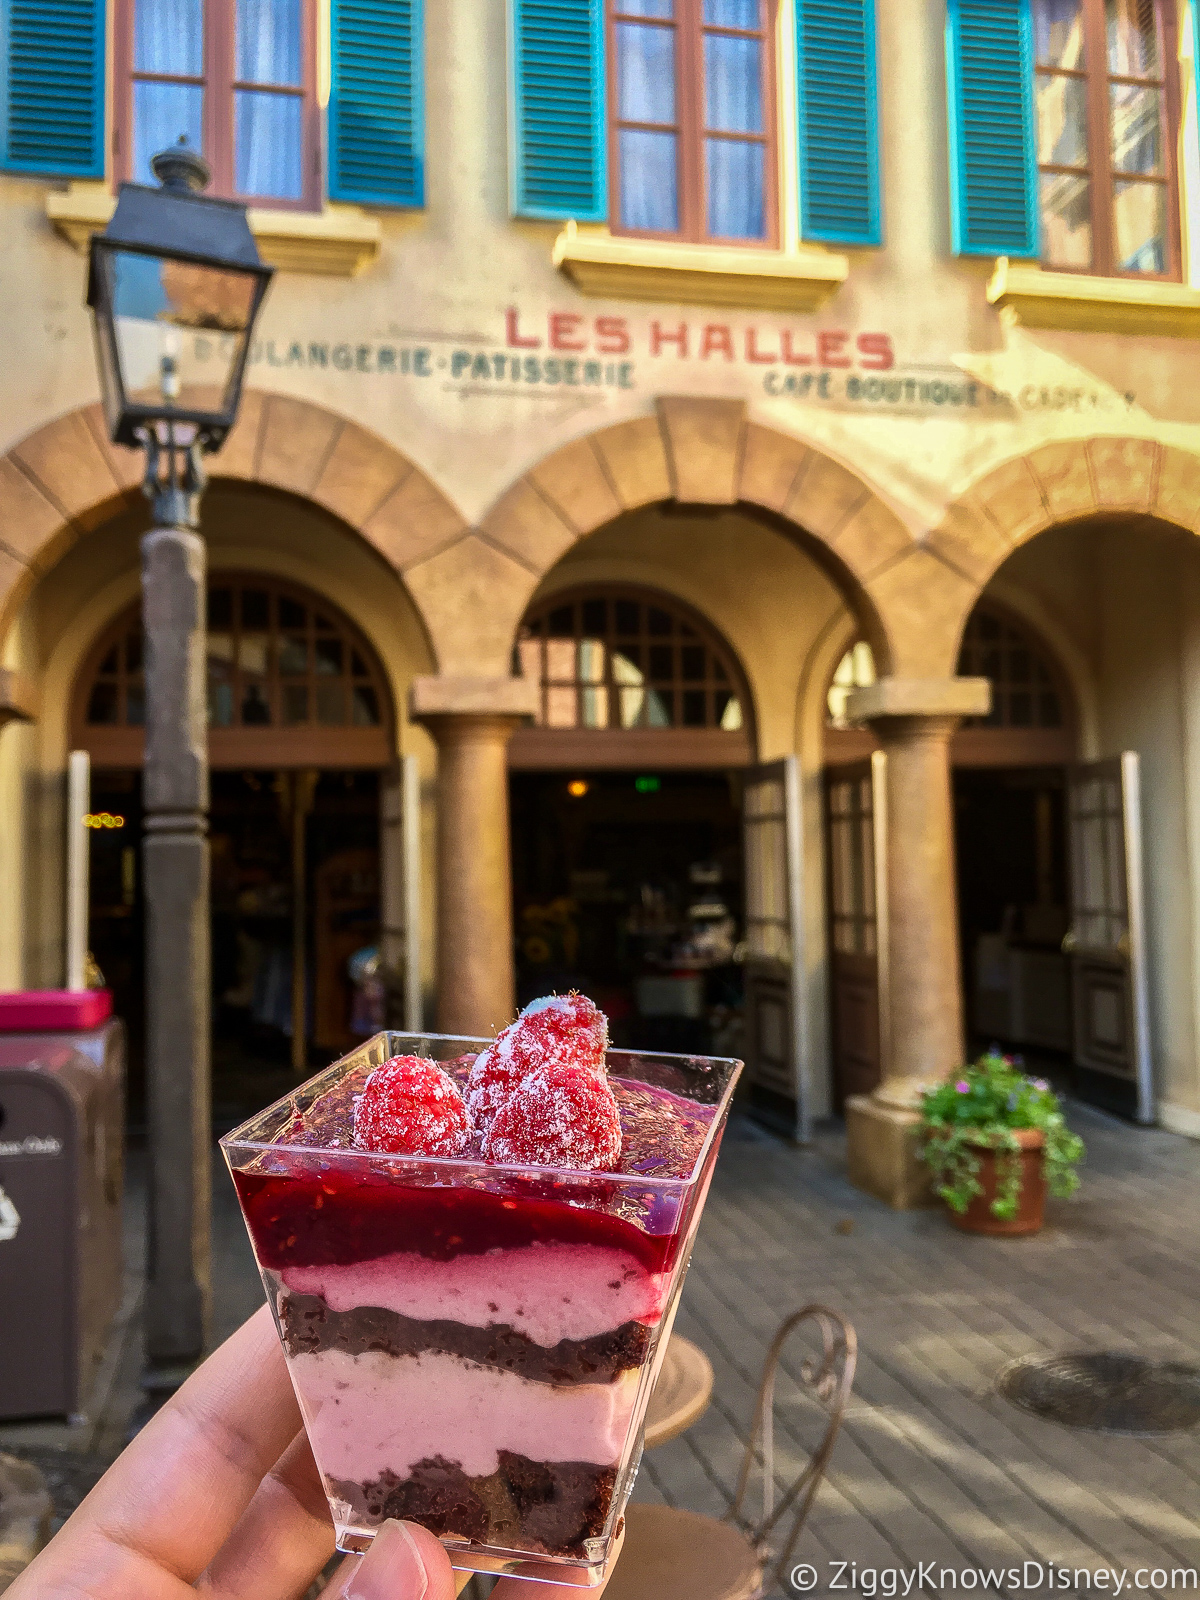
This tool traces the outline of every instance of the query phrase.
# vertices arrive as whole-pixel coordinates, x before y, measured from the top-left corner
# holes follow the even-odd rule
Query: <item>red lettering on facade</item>
[[[862,359],[860,363],[863,369],[881,371],[890,369],[894,363],[894,355],[889,335],[881,333],[864,333],[857,336],[856,345]]]
[[[532,336],[524,337],[519,333],[519,310],[515,308],[508,308],[505,314],[506,337],[508,346],[512,348],[538,348],[541,343],[540,339]]]
[[[606,316],[596,318],[595,325],[598,352],[606,354],[622,354],[628,352],[631,343],[626,318]]]
[[[813,361],[812,353],[794,351],[792,345],[792,334],[790,330],[785,330],[781,336],[782,357],[783,363],[791,365],[811,365]]]
[[[571,338],[583,319],[579,314],[555,312],[549,314],[549,336],[548,341],[550,349],[570,351],[584,351],[587,347],[587,341]]]
[[[757,347],[757,329],[752,327],[746,330],[746,360],[751,363],[760,364],[777,364],[780,358],[772,352],[760,352]]]
[[[849,336],[844,332],[821,331],[817,334],[818,361],[820,365],[833,368],[847,368],[851,366],[851,359],[842,352]]]
[[[707,359],[711,353],[722,353],[727,360],[734,361],[735,355],[731,331],[728,325],[709,324],[704,327],[700,352],[700,359]]]
[[[688,353],[688,331],[686,323],[682,323],[673,331],[663,329],[656,319],[650,326],[650,355],[655,356],[660,354],[663,343],[673,343],[677,345],[677,355],[687,358]]]

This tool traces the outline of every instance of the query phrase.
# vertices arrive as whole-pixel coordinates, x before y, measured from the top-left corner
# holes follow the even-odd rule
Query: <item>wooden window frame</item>
[[[620,10],[620,0],[605,0],[605,45],[607,60],[607,120],[610,232],[619,236],[753,249],[779,249],[779,121],[776,61],[776,0],[761,0],[763,23],[761,30],[745,30],[706,24],[703,20],[703,0],[673,0],[672,18],[635,17]],[[754,37],[762,40],[762,96],[764,128],[762,134],[738,134],[706,129],[703,122],[704,51],[703,40],[706,33],[735,37]],[[676,231],[642,230],[621,225],[621,173],[618,134],[624,128],[674,132],[677,139],[677,188],[679,227]],[[736,142],[760,143],[764,150],[763,202],[766,231],[762,239],[738,238],[710,234],[706,229],[705,204],[706,186],[705,153],[709,134]],[[675,37],[675,123],[657,124],[624,121],[618,115],[618,64],[615,28],[619,21],[672,30]]]
[[[387,768],[394,759],[394,708],[387,679],[375,649],[338,607],[300,584],[253,571],[217,570],[208,574],[207,589],[265,589],[270,597],[268,625],[245,630],[269,635],[271,662],[266,673],[247,675],[264,683],[272,714],[271,723],[207,726],[209,761],[213,769]],[[136,768],[143,764],[144,724],[88,722],[87,715],[92,689],[100,674],[100,665],[115,644],[121,652],[116,676],[105,678],[118,684],[118,717],[125,718],[126,687],[142,680],[143,667],[127,670],[123,648],[124,637],[140,624],[140,603],[135,602],[111,620],[88,652],[75,681],[70,702],[72,747],[89,751],[95,767]],[[374,689],[379,718],[378,723],[319,724],[312,695],[321,675],[316,673],[314,642],[318,634],[340,639],[347,650],[358,653],[367,672],[355,675],[350,659],[330,681],[345,685],[347,717],[352,718],[352,691],[358,681]],[[278,662],[280,640],[303,631],[308,645],[308,663],[304,674],[282,674]],[[308,721],[285,725],[280,718],[284,681],[309,688]],[[309,614],[303,630],[286,626],[278,620],[278,599],[294,600],[307,608]],[[242,630],[236,622],[228,629],[206,630],[239,636]],[[319,612],[331,626],[318,631],[314,621]],[[230,675],[234,684],[242,684],[242,668]]]
[[[281,85],[276,92],[302,99],[301,150],[303,193],[297,200],[240,193],[234,188],[236,90],[264,87],[235,79],[235,0],[203,0],[204,75],[200,78],[134,72],[134,8],[137,0],[116,0],[114,27],[114,170],[117,180],[132,180],[133,83],[138,80],[187,83],[204,87],[203,153],[213,169],[208,193],[263,209],[303,212],[319,210],[322,202],[321,115],[317,99],[316,66],[316,0],[302,0],[302,82],[295,90]]]
[[[1139,78],[1109,72],[1104,0],[1081,0],[1085,67],[1068,69],[1033,64],[1035,137],[1040,141],[1037,107],[1038,81],[1043,78],[1056,77],[1085,81],[1088,164],[1082,167],[1038,161],[1038,212],[1042,216],[1041,181],[1042,174],[1082,177],[1088,181],[1091,209],[1091,263],[1077,268],[1042,260],[1043,269],[1064,273],[1145,281],[1179,282],[1182,276],[1182,253],[1177,152],[1181,117],[1179,65],[1172,41],[1178,34],[1174,0],[1152,0],[1162,70],[1159,78]],[[1109,110],[1110,85],[1139,85],[1161,89],[1164,105],[1163,175],[1122,174],[1112,166],[1111,129]],[[1126,180],[1158,185],[1167,191],[1166,230],[1167,270],[1159,274],[1122,269],[1116,259],[1114,193],[1116,183]]]

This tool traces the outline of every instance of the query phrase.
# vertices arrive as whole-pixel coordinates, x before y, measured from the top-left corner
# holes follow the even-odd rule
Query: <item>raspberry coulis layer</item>
[[[347,1264],[406,1250],[441,1261],[541,1243],[592,1244],[621,1250],[634,1258],[646,1272],[667,1272],[674,1262],[681,1216],[671,1204],[664,1231],[652,1232],[605,1211],[533,1193],[518,1195],[465,1186],[404,1185],[383,1174],[330,1167],[314,1172],[309,1154],[288,1173],[236,1172],[235,1183],[261,1265],[276,1271],[290,1267]],[[537,1185],[542,1192],[554,1186],[549,1180]]]

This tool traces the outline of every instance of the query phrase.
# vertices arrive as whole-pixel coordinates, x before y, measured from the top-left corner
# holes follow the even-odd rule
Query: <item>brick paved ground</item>
[[[714,1405],[692,1431],[647,1456],[634,1494],[720,1515],[727,1503],[766,1345],[784,1313],[812,1300],[823,1301],[855,1322],[861,1346],[851,1411],[796,1557],[818,1568],[818,1595],[829,1593],[835,1559],[870,1568],[914,1567],[924,1560],[957,1571],[1051,1561],[1073,1568],[1200,1567],[1200,1430],[1147,1440],[1106,1437],[1039,1422],[1002,1401],[991,1389],[999,1368],[1020,1353],[1114,1347],[1199,1362],[1200,1143],[1123,1125],[1079,1108],[1071,1116],[1090,1148],[1081,1197],[1052,1205],[1051,1224],[1037,1239],[1005,1242],[962,1236],[938,1212],[892,1213],[847,1185],[841,1134],[825,1132],[811,1151],[795,1151],[743,1119],[729,1129],[677,1324],[709,1353],[717,1373]],[[116,1449],[137,1394],[139,1278],[130,1271],[124,1324],[112,1344],[104,1386],[87,1425],[0,1426],[0,1450],[14,1448],[58,1469],[66,1501]],[[259,1303],[260,1291],[228,1180],[218,1170],[215,1185],[217,1331],[223,1336]],[[817,1413],[782,1384],[776,1455],[784,1469],[798,1461],[797,1446],[815,1437]],[[132,1263],[141,1249],[136,1161],[129,1236]]]
[[[816,1299],[853,1320],[859,1336],[858,1374],[848,1419],[796,1556],[819,1570],[818,1594],[828,1593],[835,1559],[870,1568],[915,1567],[921,1560],[956,1569],[1020,1566],[1027,1560],[1084,1568],[1143,1567],[1200,1567],[1200,1430],[1148,1439],[1119,1438],[1066,1429],[1018,1411],[992,1391],[996,1374],[1009,1360],[1024,1353],[1116,1348],[1199,1362],[1200,1145],[1157,1130],[1138,1130],[1080,1108],[1071,1117],[1090,1149],[1083,1190],[1070,1202],[1051,1202],[1051,1225],[1037,1238],[1007,1241],[974,1238],[951,1228],[940,1212],[892,1213],[851,1188],[844,1177],[844,1141],[827,1133],[810,1152],[796,1152],[744,1122],[730,1127],[685,1292],[678,1327],[709,1353],[716,1372],[715,1404],[690,1433],[646,1456],[636,1495],[720,1515],[733,1484],[765,1347],[785,1312]],[[813,1438],[818,1415],[790,1384],[782,1393],[776,1454]]]

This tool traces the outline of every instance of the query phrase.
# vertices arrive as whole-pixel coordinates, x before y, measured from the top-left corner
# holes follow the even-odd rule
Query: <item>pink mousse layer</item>
[[[320,1295],[334,1312],[343,1312],[362,1306],[378,1307],[420,1321],[450,1320],[476,1328],[506,1324],[549,1348],[564,1339],[585,1340],[632,1321],[649,1322],[658,1318],[668,1286],[668,1275],[649,1272],[628,1253],[615,1248],[549,1243],[437,1261],[406,1251],[351,1264],[285,1268],[280,1275],[284,1287],[295,1294]]]
[[[624,1374],[615,1383],[554,1388],[437,1352],[399,1359],[375,1351],[353,1356],[332,1350],[292,1358],[289,1363],[318,1467],[328,1478],[368,1483],[388,1470],[405,1479],[418,1462],[439,1457],[459,1464],[468,1477],[486,1476],[498,1470],[500,1450],[517,1453],[536,1461],[580,1461],[604,1466],[617,1463],[624,1448],[641,1369]]]

